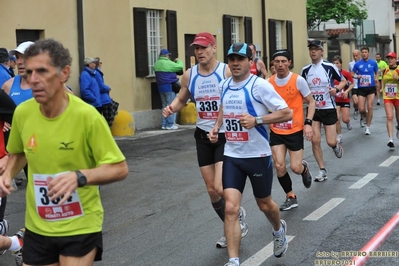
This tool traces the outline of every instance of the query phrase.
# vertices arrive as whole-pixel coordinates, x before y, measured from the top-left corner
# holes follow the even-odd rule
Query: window
[[[276,44],[276,49],[279,50],[277,49],[281,49],[285,48],[283,46],[282,30],[282,26],[283,22],[281,21],[276,21],[276,38],[275,36]]]
[[[239,18],[237,17],[231,17],[231,43],[235,43],[240,42],[239,29],[240,24],[239,23]]]
[[[149,76],[154,76],[155,74],[153,68],[153,67],[159,56],[160,51],[162,46],[161,43],[160,24],[161,20],[160,11],[156,10],[147,10],[147,32],[148,54],[148,68]]]

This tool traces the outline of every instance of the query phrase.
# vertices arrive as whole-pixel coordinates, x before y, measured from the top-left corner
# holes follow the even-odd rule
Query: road
[[[213,210],[197,165],[192,126],[185,126],[177,131],[149,131],[140,133],[130,138],[119,138],[117,141],[128,161],[130,172],[126,180],[101,187],[101,192],[105,212],[103,261],[94,264],[100,266],[128,265],[141,266],[164,265],[221,266],[228,261],[227,250],[215,248],[215,243],[223,234],[223,225]],[[384,106],[375,106],[370,136],[366,136],[358,121],[352,119],[354,129],[350,131],[343,127],[343,146],[345,151],[342,159],[337,159],[323,138],[322,146],[329,180],[321,183],[315,183],[307,190],[302,184],[301,177],[291,173],[294,189],[298,198],[298,208],[281,213],[281,217],[286,220],[288,226],[289,246],[287,254],[279,259],[272,257],[272,240],[271,227],[257,207],[252,195],[251,183],[247,182],[242,204],[246,208],[249,233],[242,241],[240,258],[242,266],[282,266],[313,265],[320,259],[322,263],[335,258],[335,263],[352,258],[352,251],[359,251],[399,209],[398,185],[399,140],[395,140],[398,148],[392,151],[386,145],[388,140],[385,125]],[[6,217],[10,222],[11,233],[23,225],[25,204],[24,193],[25,184],[9,198]],[[398,252],[399,233],[397,228],[382,245],[379,251],[395,251],[396,257],[375,257],[370,259],[366,265],[399,265]],[[310,143],[305,143],[305,157],[313,174],[317,174],[318,168],[312,153]],[[272,196],[279,205],[285,200],[285,194],[274,178]],[[11,254],[7,253],[0,258],[0,266],[13,264]]]

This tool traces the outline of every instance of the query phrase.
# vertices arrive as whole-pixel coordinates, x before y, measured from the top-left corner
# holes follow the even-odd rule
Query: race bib
[[[61,198],[56,199],[51,202],[48,192],[48,185],[46,180],[48,177],[55,178],[59,175],[64,173],[61,173],[52,175],[38,174],[33,174],[34,188],[37,211],[40,217],[45,220],[50,221],[56,221],[83,216],[83,210],[77,190],[73,192],[66,202],[61,205],[57,204],[60,202]]]
[[[324,98],[324,92],[322,91],[314,91],[313,90],[312,95],[315,101],[316,105],[316,107],[322,107],[326,106],[326,102]]]
[[[233,142],[246,142],[249,140],[249,136],[248,131],[244,129],[240,123],[239,118],[240,117],[236,117],[224,116],[225,118],[225,135],[226,141]]]
[[[219,107],[220,97],[212,97],[205,96],[205,97],[196,99],[197,110],[199,118],[204,119],[208,119],[212,120],[217,119],[219,111]]]
[[[385,87],[385,93],[387,97],[389,97],[396,98],[397,92],[397,84],[386,84]]]
[[[360,86],[363,87],[367,87],[371,86],[371,76],[369,75],[362,75],[360,79],[359,78]]]
[[[288,121],[286,122],[273,124],[273,126],[274,128],[281,129],[285,130],[292,129],[293,125],[293,123],[291,119],[290,121]]]

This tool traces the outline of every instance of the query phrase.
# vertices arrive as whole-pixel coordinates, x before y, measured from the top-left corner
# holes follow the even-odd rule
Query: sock
[[[278,177],[278,180],[281,186],[286,194],[291,191],[292,191],[292,182],[290,177],[287,171],[286,174],[283,176],[282,177]]]
[[[225,213],[225,200],[222,198],[220,198],[220,200],[214,203],[212,203],[212,205],[215,211],[218,215],[222,221],[224,221]]]
[[[322,170],[326,172],[327,172],[325,168],[320,168],[320,170]]]
[[[239,260],[239,258],[237,257],[233,258],[229,258],[229,262],[236,262],[237,265],[240,265]]]
[[[280,226],[280,227],[278,231],[274,231],[274,228],[273,231],[273,235],[277,237],[281,235],[283,231],[283,229],[281,225]]]
[[[335,145],[335,146],[331,148],[334,150],[335,150],[337,146]]]
[[[12,242],[10,248],[7,250],[13,251],[17,251],[21,249],[22,245],[22,240],[20,240],[17,236],[14,236],[10,237],[10,238]]]

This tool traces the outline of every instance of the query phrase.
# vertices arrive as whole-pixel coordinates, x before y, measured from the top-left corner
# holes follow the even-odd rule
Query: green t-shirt
[[[388,66],[388,64],[383,60],[379,60],[381,61],[377,62],[379,71],[378,70],[379,76],[379,80],[383,79],[382,78],[382,75],[385,70]]]
[[[65,204],[59,205],[55,202],[50,202],[47,193],[47,185],[45,181],[48,176],[54,177],[60,173],[82,169],[90,169],[105,164],[118,163],[126,159],[115,142],[105,119],[99,114],[97,110],[74,95],[68,94],[69,104],[65,111],[59,116],[51,119],[42,115],[39,104],[32,98],[18,106],[13,117],[12,128],[7,148],[10,153],[25,153],[28,164],[28,183],[26,191],[26,203],[25,226],[34,233],[46,236],[68,236],[92,233],[102,231],[103,217],[103,211],[98,186],[87,186],[77,189]]]

